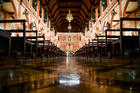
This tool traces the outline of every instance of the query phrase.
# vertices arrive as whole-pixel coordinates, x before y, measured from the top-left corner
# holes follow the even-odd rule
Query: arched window
[[[36,11],[37,4],[37,0],[33,0],[32,5],[32,6]]]
[[[103,11],[104,10],[107,8],[107,0],[102,0]]]

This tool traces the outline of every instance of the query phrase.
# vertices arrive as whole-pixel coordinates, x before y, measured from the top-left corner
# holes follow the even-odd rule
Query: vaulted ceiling
[[[78,32],[83,30],[86,25],[86,24],[90,18],[92,12],[95,7],[95,6],[99,0],[41,0],[42,6],[47,10],[48,14],[48,15],[56,30],[60,32],[66,32],[68,31],[67,26],[68,28],[68,21],[66,20],[66,16],[70,8],[72,14],[74,18],[71,23],[72,29],[71,31],[74,32]]]

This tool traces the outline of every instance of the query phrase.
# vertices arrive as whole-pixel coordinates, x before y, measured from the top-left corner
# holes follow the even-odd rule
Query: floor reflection
[[[73,86],[81,84],[80,83],[80,75],[79,74],[75,74],[65,73],[67,74],[62,73],[60,74],[59,75],[59,83],[60,85],[69,86]]]
[[[132,65],[128,64],[116,63],[111,63],[107,61],[109,60],[102,60],[102,64],[92,59],[86,58],[64,57],[61,57],[57,58],[41,58],[43,59],[37,58],[31,59],[21,58],[17,59],[18,61],[18,65],[12,66],[8,65],[0,67],[0,93],[139,93],[140,89],[139,90],[140,82],[140,64],[136,63]]]

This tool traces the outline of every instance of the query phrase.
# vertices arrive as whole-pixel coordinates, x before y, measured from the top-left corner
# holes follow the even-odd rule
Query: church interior
[[[140,87],[140,50],[140,0],[0,0],[0,93],[140,93],[139,85]]]

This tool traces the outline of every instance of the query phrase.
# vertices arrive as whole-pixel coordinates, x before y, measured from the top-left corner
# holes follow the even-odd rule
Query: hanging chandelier
[[[68,28],[69,32],[72,28],[70,24],[69,22]]]
[[[70,22],[74,19],[73,18],[72,14],[69,8],[69,11],[66,17],[66,19],[69,23]]]

